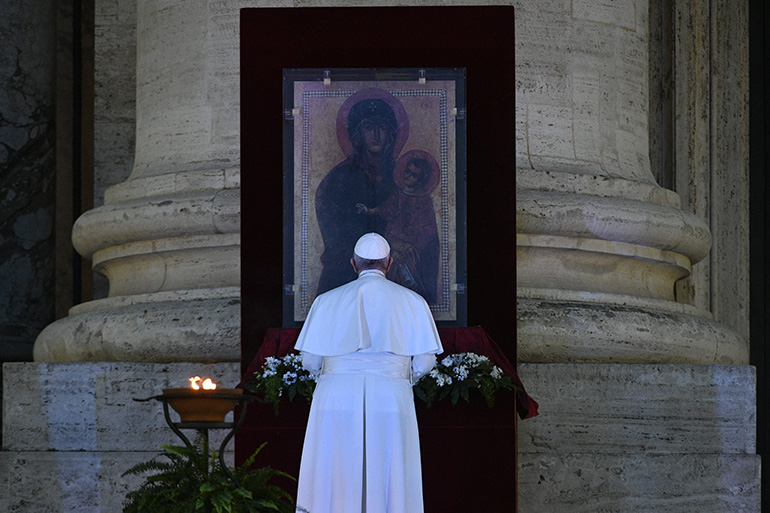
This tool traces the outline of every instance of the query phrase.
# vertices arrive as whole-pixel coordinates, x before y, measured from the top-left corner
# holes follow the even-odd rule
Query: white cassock
[[[303,352],[303,362],[308,368],[322,370],[313,398],[304,442],[297,497],[298,510],[313,513],[423,513],[420,451],[412,388],[413,380],[429,371],[435,364],[435,355],[443,351],[429,307],[418,294],[386,279],[382,271],[366,270],[359,273],[359,279],[316,297],[295,347]]]

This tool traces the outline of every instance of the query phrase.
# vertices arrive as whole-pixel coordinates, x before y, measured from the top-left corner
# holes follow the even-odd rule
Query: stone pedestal
[[[760,463],[755,451],[756,390],[754,369],[747,366],[584,364],[521,364],[518,370],[530,393],[540,401],[540,416],[519,423],[520,513],[541,512],[712,512],[759,511]]]
[[[135,464],[152,458],[161,452],[163,444],[182,445],[182,441],[168,428],[159,401],[135,402],[134,398],[145,398],[160,394],[163,388],[185,387],[189,385],[187,378],[198,375],[212,378],[223,386],[233,386],[240,382],[239,365],[234,363],[213,365],[177,363],[167,364],[139,363],[8,363],[3,366],[4,393],[3,404],[3,449],[0,453],[0,475],[6,476],[0,485],[0,510],[5,512],[110,513],[121,511],[126,492],[137,487],[141,480],[134,476],[122,477],[123,472]],[[211,447],[218,447],[226,433],[218,429],[211,432]],[[226,450],[231,465],[233,457],[232,441]]]

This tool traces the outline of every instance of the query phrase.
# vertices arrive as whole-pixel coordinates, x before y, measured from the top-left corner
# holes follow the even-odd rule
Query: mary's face
[[[391,127],[381,118],[370,118],[361,122],[360,127],[360,132],[365,144],[367,151],[372,154],[376,154],[382,152],[386,147],[390,138]]]

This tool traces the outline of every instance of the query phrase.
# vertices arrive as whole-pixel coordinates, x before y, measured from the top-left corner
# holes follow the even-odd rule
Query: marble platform
[[[755,372],[751,366],[584,364],[520,364],[519,373],[529,392],[541,404],[538,417],[519,422],[519,513],[601,512],[759,512],[759,457],[755,454]],[[136,479],[120,477],[127,468],[158,453],[163,443],[180,443],[165,425],[159,402],[138,403],[131,399],[148,397],[169,386],[183,386],[190,375],[208,375],[226,385],[238,383],[238,364],[34,363],[4,364],[3,450],[0,454],[0,475],[9,476],[0,486],[0,512],[117,512],[126,492],[136,486]]]
[[[121,363],[5,363],[3,367],[3,445],[0,454],[0,511],[32,513],[114,513],[120,511],[126,492],[137,487],[140,480],[134,476],[121,477],[127,469],[160,453],[164,444],[182,445],[164,421],[161,403],[157,401],[137,402],[133,398],[145,398],[160,394],[163,388],[188,386],[187,378],[196,375],[210,377],[223,386],[235,386],[240,380],[238,363],[221,363],[214,365],[186,363],[161,364]],[[210,447],[218,447],[226,433],[219,430],[211,432]],[[231,441],[225,456],[232,465],[233,449]]]
[[[528,391],[540,404],[539,416],[518,423],[520,513],[710,512],[760,512],[760,457],[756,455],[755,369],[751,366],[583,364],[519,364],[519,374]]]

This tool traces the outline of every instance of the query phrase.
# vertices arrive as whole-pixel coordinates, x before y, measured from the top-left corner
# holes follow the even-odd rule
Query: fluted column
[[[712,321],[710,312],[675,301],[675,282],[690,275],[692,265],[705,258],[712,243],[707,222],[683,209],[678,195],[657,185],[650,168],[649,149],[648,2],[573,2],[516,2],[517,90],[517,212],[519,327],[519,358],[526,362],[708,363],[748,363],[748,343],[729,327]]]
[[[72,238],[78,252],[93,261],[93,269],[109,278],[109,297],[75,306],[66,318],[46,328],[35,344],[36,361],[237,361],[240,356],[240,184],[238,46],[239,3],[140,0],[137,6],[137,121],[135,163],[130,179],[106,190],[104,205],[82,215],[74,226]]]

